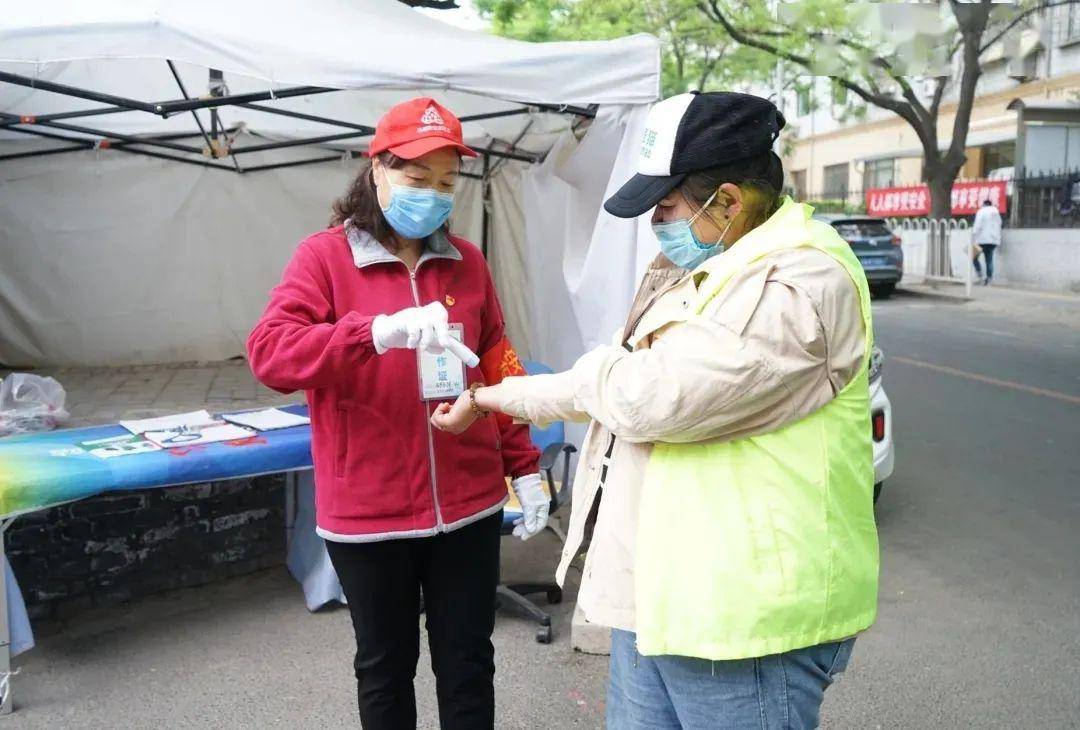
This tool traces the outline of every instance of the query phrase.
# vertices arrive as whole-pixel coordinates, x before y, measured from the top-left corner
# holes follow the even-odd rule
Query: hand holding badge
[[[477,367],[480,358],[462,343],[460,337],[455,340],[450,331],[447,311],[441,303],[433,302],[425,306],[408,308],[390,315],[380,315],[372,322],[372,335],[376,350],[380,355],[393,348],[418,350],[440,355],[446,348],[468,367]]]

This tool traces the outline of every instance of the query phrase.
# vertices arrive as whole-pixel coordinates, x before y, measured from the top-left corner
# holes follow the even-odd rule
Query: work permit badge
[[[449,350],[444,350],[442,354],[437,355],[423,351],[418,351],[418,360],[420,379],[420,396],[423,401],[455,399],[466,390],[466,370],[464,362]],[[463,344],[463,325],[452,323],[449,327],[449,335]]]

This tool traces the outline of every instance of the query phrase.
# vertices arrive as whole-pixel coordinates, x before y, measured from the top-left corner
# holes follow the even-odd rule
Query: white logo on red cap
[[[425,125],[445,125],[445,121],[434,106],[429,106],[421,117],[421,123]]]
[[[418,134],[433,132],[451,133],[442,116],[434,106],[429,106],[425,111],[420,119],[421,125],[417,129]]]

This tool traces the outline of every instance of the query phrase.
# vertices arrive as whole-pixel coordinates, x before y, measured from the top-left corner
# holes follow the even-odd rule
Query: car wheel
[[[881,299],[888,299],[893,293],[895,289],[895,284],[891,283],[883,284],[876,285],[871,288],[871,292],[874,297]]]
[[[878,500],[882,490],[883,486],[883,482],[879,482],[874,485],[873,494],[873,501],[875,505]]]

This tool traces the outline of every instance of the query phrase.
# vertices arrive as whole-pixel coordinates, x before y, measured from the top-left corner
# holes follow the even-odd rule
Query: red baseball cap
[[[452,147],[464,156],[477,157],[477,153],[464,144],[461,123],[454,114],[430,97],[420,97],[395,105],[378,121],[374,137],[366,153],[372,157],[386,150],[403,159],[414,159],[439,148]]]

